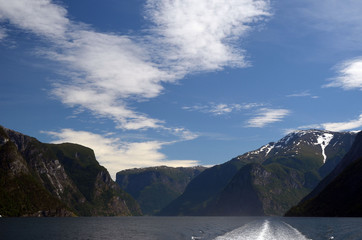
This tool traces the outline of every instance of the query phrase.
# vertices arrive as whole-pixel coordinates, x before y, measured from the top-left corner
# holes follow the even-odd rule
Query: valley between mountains
[[[222,164],[208,168],[200,166],[185,168],[173,168],[164,166],[124,170],[117,173],[116,182],[112,180],[107,170],[98,163],[92,149],[72,143],[56,144],[41,143],[36,139],[0,126],[0,214],[5,217],[24,216],[114,216],[149,215],[175,216],[281,216],[286,214],[290,216],[362,216],[362,211],[360,205],[362,193],[362,171],[360,167],[362,158],[362,134],[355,132],[335,132],[319,130],[305,130],[293,132],[276,142],[269,143],[256,150],[242,154]]]

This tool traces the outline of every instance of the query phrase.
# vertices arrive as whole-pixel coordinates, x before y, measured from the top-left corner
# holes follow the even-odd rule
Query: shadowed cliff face
[[[219,195],[214,206],[210,206],[210,211],[214,211],[216,215],[242,215],[246,216],[253,215],[281,215],[291,207],[293,202],[297,202],[308,192],[303,185],[304,181],[304,177],[302,173],[294,169],[282,167],[277,165],[271,166],[259,164],[248,164],[237,173],[226,187]]]
[[[234,177],[224,190],[220,193],[217,200],[215,205],[209,209],[216,215],[232,215],[236,216],[243,215],[247,216],[260,215],[264,215],[263,204],[261,200],[258,195],[257,189],[255,188],[254,183],[262,179],[263,182],[268,181],[271,176],[271,174],[263,169],[260,164],[249,164],[241,169]]]
[[[161,215],[282,215],[292,206],[296,204],[314,188],[324,176],[328,174],[339,162],[350,148],[352,144],[356,134],[348,132],[335,132],[316,130],[306,130],[291,133],[274,143],[269,143],[254,151],[248,152],[225,163],[206,170],[190,182],[184,193],[161,211]]]
[[[141,207],[143,214],[148,215],[154,215],[173,200],[182,194],[189,182],[207,168],[201,166],[184,168],[183,167],[175,168],[163,166],[158,167],[143,168],[135,169],[131,169],[118,172],[116,176],[116,181],[122,188],[133,196],[137,200]]]
[[[32,138],[0,126],[1,178],[3,186],[1,191],[0,214],[7,216],[20,216],[24,215],[39,216],[50,216],[79,215],[83,216],[104,215],[137,215],[141,214],[138,204],[127,194],[121,190],[117,184],[112,181],[106,169],[97,162],[91,149],[75,144],[44,144]],[[20,195],[23,199],[16,204],[12,204],[13,199],[17,199]],[[27,207],[23,207],[23,202],[28,203]],[[29,191],[29,186],[35,188]],[[10,180],[13,186],[8,185]],[[11,212],[5,209],[12,209]]]

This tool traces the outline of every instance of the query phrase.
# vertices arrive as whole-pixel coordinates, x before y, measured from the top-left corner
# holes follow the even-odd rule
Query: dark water
[[[91,218],[0,218],[0,239],[73,239],[142,239],[158,240],[197,239],[224,240],[228,239],[232,240],[236,239],[243,240],[304,240],[308,239],[317,240],[362,240],[362,218],[263,218],[241,217],[93,217]]]

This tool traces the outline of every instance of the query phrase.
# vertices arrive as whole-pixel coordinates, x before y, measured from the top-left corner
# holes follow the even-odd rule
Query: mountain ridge
[[[72,216],[77,215],[82,216],[137,215],[141,214],[138,204],[111,179],[107,170],[98,163],[92,149],[76,144],[67,143],[61,144],[50,144],[42,143],[34,138],[0,126],[1,177],[0,206],[0,214],[4,216]],[[39,197],[27,189],[32,186],[35,192],[39,193]],[[17,196],[22,196],[22,201],[17,200]]]
[[[281,215],[296,203],[316,186],[323,177],[329,173],[342,158],[352,145],[354,138],[356,134],[351,132],[335,132],[311,129],[312,130],[301,130],[290,133],[276,142],[271,142],[253,151],[248,152],[238,156],[225,163],[207,169],[189,183],[185,191],[182,195],[161,211],[160,215],[228,215],[228,213],[222,211],[223,207],[222,194],[224,190],[228,188],[228,184],[239,182],[237,179],[233,179],[244,167],[248,168],[248,164],[260,164],[266,173],[275,175],[278,181],[271,181],[271,185],[267,186],[255,185],[257,189],[260,200],[263,204],[263,215]],[[268,194],[273,185],[282,188],[288,186],[283,193]],[[255,180],[255,183],[263,182],[263,177],[261,174],[258,178],[250,178]],[[243,200],[235,196],[234,202]],[[284,194],[287,199],[285,202],[281,196]],[[293,177],[289,177],[288,173],[293,173]]]
[[[350,150],[332,172],[322,180],[316,188],[296,205],[289,210],[286,214],[286,216],[312,216],[335,217],[358,217],[362,216],[362,205],[360,204],[362,200],[362,178],[361,174],[362,168],[362,131],[356,137],[354,142]]]

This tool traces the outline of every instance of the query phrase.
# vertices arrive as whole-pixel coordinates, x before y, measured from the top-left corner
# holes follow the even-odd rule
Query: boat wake
[[[292,240],[290,239],[297,240],[312,240],[307,238],[301,233],[299,231],[288,224],[282,221],[268,220],[262,221],[255,221],[247,224],[239,228],[225,234],[214,239],[217,240]]]

